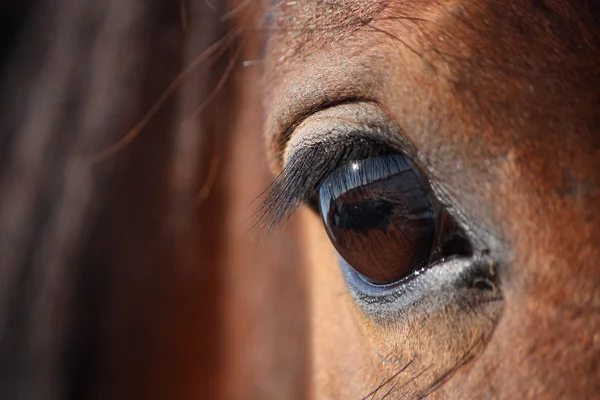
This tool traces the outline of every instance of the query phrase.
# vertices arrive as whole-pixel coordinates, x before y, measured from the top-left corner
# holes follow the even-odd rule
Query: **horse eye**
[[[441,217],[432,203],[428,185],[410,161],[402,155],[386,155],[351,162],[340,167],[325,179],[318,191],[320,210],[328,235],[340,256],[367,281],[374,284],[390,284],[416,274],[430,262],[433,253],[442,254],[445,250],[438,246],[438,250],[432,252],[437,236],[437,225],[451,226],[450,239],[442,246],[447,249],[465,251],[464,237],[457,233],[455,224],[446,222],[449,216],[444,213]],[[462,242],[457,245],[456,237]]]

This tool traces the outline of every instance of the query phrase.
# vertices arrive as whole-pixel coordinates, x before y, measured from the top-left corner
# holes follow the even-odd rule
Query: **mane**
[[[221,294],[218,284],[224,260],[222,215],[214,211],[228,201],[228,188],[219,181],[219,160],[225,154],[232,131],[235,87],[228,77],[239,62],[240,37],[234,18],[226,18],[225,2],[120,1],[34,0],[26,2],[12,1],[4,15],[9,31],[1,45],[0,172],[0,391],[3,399],[134,398],[180,398],[200,386],[205,398],[214,398],[219,360],[219,330],[205,327],[219,325],[219,309],[213,306]],[[201,359],[203,368],[194,383],[183,372],[192,359]]]

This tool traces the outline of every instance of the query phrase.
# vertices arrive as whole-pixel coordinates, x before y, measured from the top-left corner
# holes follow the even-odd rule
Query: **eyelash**
[[[256,226],[261,230],[268,232],[272,231],[276,226],[286,221],[296,211],[300,204],[305,203],[316,211],[317,207],[314,197],[316,192],[323,181],[327,176],[345,162],[388,154],[397,153],[386,144],[362,137],[354,137],[350,135],[342,140],[318,142],[298,150],[290,158],[281,172],[264,191],[267,195],[263,202],[259,205],[255,213]]]

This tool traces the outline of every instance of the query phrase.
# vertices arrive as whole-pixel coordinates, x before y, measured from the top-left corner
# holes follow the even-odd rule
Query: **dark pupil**
[[[421,178],[409,161],[401,155],[392,155],[367,159],[345,165],[330,175],[323,183],[319,191],[321,211],[328,234],[341,257],[367,280],[380,284],[395,282],[408,276],[426,264],[434,241],[436,216]]]
[[[383,231],[387,230],[390,215],[393,210],[393,205],[390,201],[383,199],[366,198],[353,203],[347,203],[331,201],[330,217],[329,221],[336,227],[341,230],[352,230],[365,235],[372,229],[379,229]],[[344,197],[343,194],[340,198]]]

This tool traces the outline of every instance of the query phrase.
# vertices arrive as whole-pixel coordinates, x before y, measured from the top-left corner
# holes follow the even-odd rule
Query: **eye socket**
[[[427,183],[409,160],[402,155],[392,154],[354,161],[344,164],[327,176],[318,190],[320,211],[327,233],[340,256],[369,283],[378,285],[394,283],[416,274],[428,265],[454,253],[470,254],[470,245],[450,216],[436,204]]]

